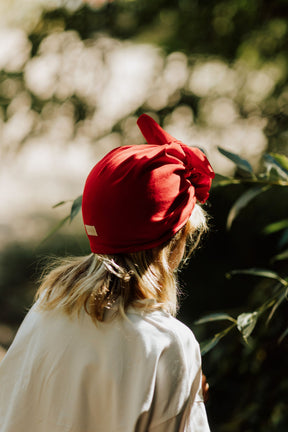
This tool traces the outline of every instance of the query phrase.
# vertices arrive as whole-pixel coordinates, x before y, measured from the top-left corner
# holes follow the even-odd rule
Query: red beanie
[[[190,216],[197,200],[203,204],[207,199],[214,173],[205,155],[197,148],[189,147],[167,133],[150,117],[144,114],[138,120],[138,125],[148,144],[118,147],[107,154],[92,170],[87,178],[83,194],[82,209],[84,225],[89,239],[92,252],[100,254],[111,254],[135,252],[155,247],[170,239],[186,223]]]

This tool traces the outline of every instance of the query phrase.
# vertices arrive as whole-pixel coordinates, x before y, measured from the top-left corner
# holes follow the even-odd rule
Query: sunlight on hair
[[[206,214],[203,209],[199,204],[196,204],[189,219],[189,221],[194,228],[194,229],[199,230],[206,229],[207,227],[207,223]]]
[[[201,235],[207,228],[205,213],[200,206],[196,205],[189,220],[184,227],[180,230],[168,241],[156,248],[127,254],[103,255],[92,254],[86,257],[59,259],[49,267],[36,294],[39,309],[48,310],[55,308],[59,308],[69,314],[79,314],[84,307],[95,323],[105,320],[105,310],[112,309],[115,313],[125,317],[127,308],[131,306],[145,311],[161,309],[173,315],[177,312],[178,289],[176,272],[184,253],[186,242],[187,248],[184,260],[188,258],[198,245]]]

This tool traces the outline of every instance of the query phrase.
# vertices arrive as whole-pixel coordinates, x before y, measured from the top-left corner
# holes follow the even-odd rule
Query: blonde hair
[[[190,256],[197,246],[202,234],[207,228],[205,213],[197,203],[187,224],[175,234],[170,240],[159,247],[134,253],[111,255],[101,255],[93,254],[83,257],[72,257],[58,260],[48,269],[36,294],[35,299],[38,303],[38,307],[43,310],[61,309],[68,314],[80,313],[83,307],[95,322],[104,320],[105,310],[112,308],[122,316],[126,316],[126,311],[129,306],[145,310],[162,309],[175,316],[177,309],[177,301],[178,293],[176,273],[171,264],[171,257],[177,255],[178,250],[184,242],[186,246],[184,261]]]

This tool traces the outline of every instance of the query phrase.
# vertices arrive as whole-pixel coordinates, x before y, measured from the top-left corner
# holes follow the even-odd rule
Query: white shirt
[[[118,318],[101,323],[96,326],[85,312],[79,317],[70,317],[59,311],[38,312],[35,304],[23,322],[12,344],[0,366],[0,432],[179,432],[210,432],[203,402],[201,386],[201,360],[199,346],[189,328],[173,317],[161,311],[144,313],[130,308],[127,314],[128,319]]]

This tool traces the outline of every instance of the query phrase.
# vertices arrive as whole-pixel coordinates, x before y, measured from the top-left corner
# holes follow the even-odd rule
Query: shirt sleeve
[[[210,432],[210,429],[207,417],[206,410],[204,403],[203,393],[202,386],[202,369],[199,370],[193,381],[189,398],[185,411],[181,419],[181,425],[177,431],[190,432]],[[200,348],[198,345],[199,355],[200,357]]]
[[[182,430],[186,432],[210,432],[210,428],[208,422],[205,406],[203,401],[195,401],[192,406],[189,413],[188,414],[188,418],[185,425],[184,425]]]
[[[164,353],[158,365],[157,378],[157,385],[158,391],[157,406],[161,408],[158,416],[159,422],[154,422],[150,425],[149,432],[210,432],[209,426],[203,399],[202,386],[202,369],[200,347],[193,334],[186,326],[177,323],[174,329],[174,334],[173,341],[169,347]]]
[[[176,416],[175,416],[160,424],[153,427],[149,428],[149,432],[210,432],[210,430],[207,418],[205,407],[203,401],[198,401],[188,406],[186,412],[182,412]]]

